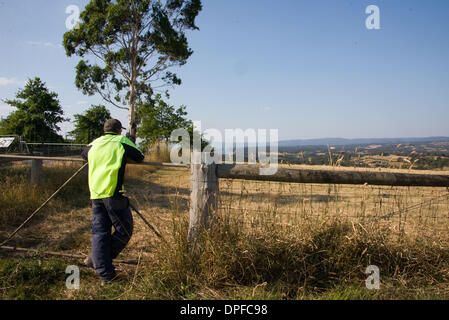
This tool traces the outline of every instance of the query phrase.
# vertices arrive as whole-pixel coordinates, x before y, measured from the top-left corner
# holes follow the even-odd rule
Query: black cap
[[[123,128],[121,123],[119,120],[115,119],[110,119],[106,121],[104,125],[104,132],[116,132],[122,129],[126,129],[124,128]]]

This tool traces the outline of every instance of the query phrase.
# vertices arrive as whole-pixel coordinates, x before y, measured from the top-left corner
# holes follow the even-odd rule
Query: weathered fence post
[[[189,245],[193,252],[198,252],[198,244],[201,228],[210,228],[212,223],[213,215],[217,208],[219,188],[218,179],[216,173],[216,163],[207,164],[205,160],[205,153],[193,152],[191,162],[191,200],[189,216],[190,218],[188,236]]]
[[[32,160],[31,161],[31,185],[38,186],[40,185],[42,174],[42,168],[43,160],[38,160],[34,159]],[[42,154],[43,153],[39,153],[38,156],[41,156]]]
[[[39,186],[41,181],[42,171],[42,160],[30,160],[32,161],[31,170],[31,184],[37,186]]]
[[[23,136],[19,136],[19,142],[18,140],[19,144],[19,153],[23,153],[22,137]]]

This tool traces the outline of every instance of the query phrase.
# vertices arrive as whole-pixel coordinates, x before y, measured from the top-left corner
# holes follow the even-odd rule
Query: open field
[[[200,258],[188,255],[186,242],[190,188],[189,171],[184,169],[129,166],[126,186],[130,198],[168,242],[161,241],[135,216],[135,230],[132,240],[119,259],[138,259],[138,265],[118,264],[122,277],[116,284],[102,288],[93,270],[82,267],[81,261],[65,258],[49,258],[39,254],[29,254],[0,251],[0,298],[5,299],[300,299],[378,299],[449,298],[449,192],[444,188],[419,188],[275,183],[221,179],[219,207],[212,232],[204,232],[204,246]],[[87,255],[90,244],[90,209],[86,172],[74,181],[41,212],[8,245]],[[44,165],[44,186],[36,189],[29,185],[29,167],[22,164],[0,168],[0,241],[4,238],[80,166],[53,163]],[[81,290],[67,290],[65,286],[65,269],[70,263],[81,266]],[[368,290],[365,286],[365,267],[375,265],[380,268],[381,290]]]
[[[315,165],[326,164],[334,164],[347,167],[388,168],[430,170],[441,170],[446,171],[449,166],[449,155],[448,153],[449,141],[437,141],[440,139],[435,139],[435,141],[412,141],[400,143],[382,142],[372,144],[366,143],[339,145],[332,146],[328,145],[288,146],[281,146],[279,156],[281,162],[293,164],[311,164]]]

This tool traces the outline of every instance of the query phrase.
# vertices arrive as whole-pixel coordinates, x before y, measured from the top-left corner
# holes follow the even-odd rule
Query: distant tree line
[[[0,134],[7,135],[18,135],[28,142],[73,142],[83,144],[88,144],[103,134],[103,128],[105,121],[111,118],[111,112],[103,105],[92,105],[81,114],[75,114],[73,121],[74,129],[67,134],[71,138],[67,140],[60,135],[60,124],[70,120],[64,117],[64,112],[60,104],[57,93],[49,90],[41,79],[37,77],[27,81],[24,88],[19,90],[14,100],[7,99],[3,101],[16,109],[6,117],[0,119]],[[162,100],[162,95],[158,94],[151,100],[137,105],[137,127],[138,137],[142,139],[141,147],[161,141],[168,143],[172,131],[178,128],[185,128],[193,133],[192,122],[187,119],[186,106],[175,107]]]

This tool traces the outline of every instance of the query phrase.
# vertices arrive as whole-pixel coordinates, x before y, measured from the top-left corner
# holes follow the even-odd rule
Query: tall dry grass
[[[146,161],[157,162],[163,162],[167,163],[171,162],[170,155],[170,147],[167,141],[159,141],[149,145],[145,148],[145,159]]]
[[[157,256],[157,263],[150,272],[156,272],[162,298],[182,298],[192,292],[199,293],[206,292],[205,288],[217,293],[225,291],[229,288],[256,288],[262,286],[267,290],[274,293],[274,298],[285,298],[296,299],[321,294],[337,286],[353,286],[364,289],[366,276],[365,270],[368,265],[376,265],[381,270],[382,286],[399,286],[417,290],[443,284],[449,280],[448,267],[449,252],[429,241],[425,242],[420,239],[405,238],[398,242],[388,228],[371,225],[367,227],[335,219],[309,224],[299,233],[290,233],[280,226],[267,223],[266,227],[255,232],[244,227],[240,220],[221,215],[216,218],[212,231],[204,230],[202,236],[202,250],[200,255],[190,255],[186,237],[187,223],[173,223],[172,231],[173,241],[172,245],[161,250]]]
[[[31,169],[29,165],[23,164],[19,164],[7,167],[0,167],[0,182],[1,186],[0,199],[0,221],[4,226],[16,224],[33,211],[42,203],[68,179],[81,165],[62,162],[54,163],[46,163],[43,167],[42,180],[40,186],[35,186],[30,184]],[[47,207],[49,211],[56,211],[65,212],[74,208],[78,208],[83,207],[88,204],[89,198],[87,186],[87,170],[83,170],[66,188],[64,188]]]

